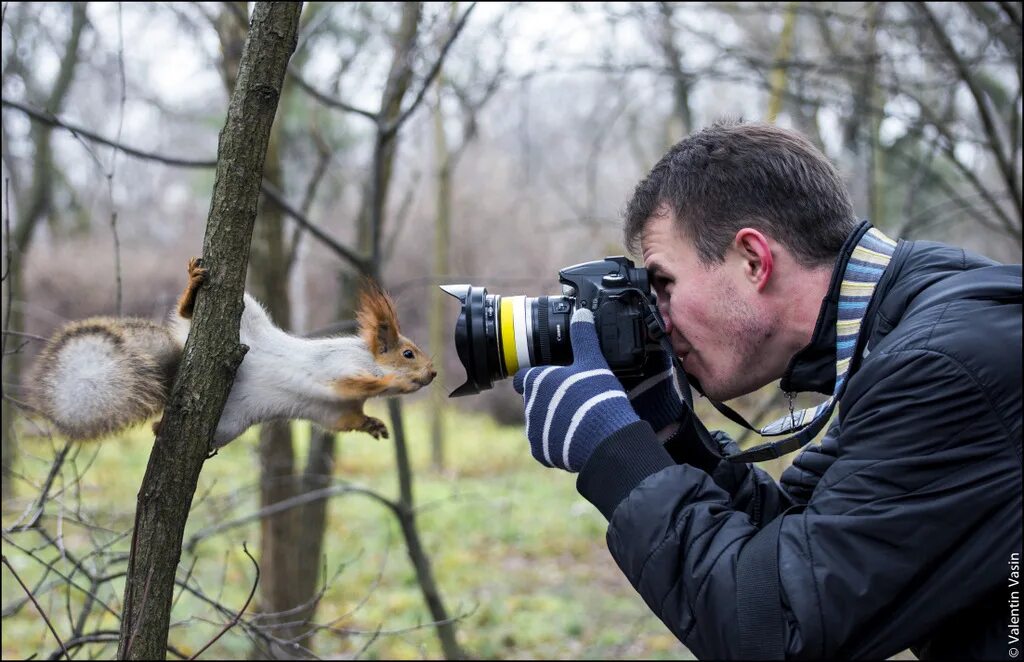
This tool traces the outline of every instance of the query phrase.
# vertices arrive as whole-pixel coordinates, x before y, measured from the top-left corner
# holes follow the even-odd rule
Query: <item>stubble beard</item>
[[[723,336],[728,347],[728,355],[732,359],[728,366],[720,366],[714,374],[706,375],[701,384],[707,396],[721,402],[754,392],[773,380],[766,374],[771,371],[767,365],[770,359],[765,354],[765,344],[774,334],[777,327],[774,318],[762,311],[758,311],[739,298],[730,287],[725,296],[719,299],[719,319],[723,319]]]

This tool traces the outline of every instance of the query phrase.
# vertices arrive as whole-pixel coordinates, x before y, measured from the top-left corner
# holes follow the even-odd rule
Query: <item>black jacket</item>
[[[736,565],[740,550],[763,525],[784,514],[779,531],[777,568],[788,658],[844,657],[883,658],[910,647],[921,657],[1007,658],[1009,647],[1009,560],[1022,544],[1021,265],[1001,265],[940,243],[901,241],[877,289],[875,314],[865,320],[858,352],[867,351],[841,400],[837,417],[821,443],[804,449],[778,483],[758,468],[714,459],[692,439],[681,450],[661,447],[648,423],[635,423],[602,442],[578,476],[577,489],[609,518],[607,544],[617,563],[651,608],[686,646],[701,659],[738,657]],[[824,302],[811,344],[795,356],[782,383],[784,390],[831,392],[834,381],[835,325],[838,277]]]

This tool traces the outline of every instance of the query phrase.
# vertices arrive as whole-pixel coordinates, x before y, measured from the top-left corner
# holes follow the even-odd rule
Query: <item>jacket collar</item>
[[[873,226],[864,220],[850,235],[842,247],[833,270],[827,294],[822,301],[815,327],[810,342],[793,356],[781,380],[780,387],[785,392],[799,392],[814,391],[827,395],[832,395],[836,378],[836,327],[840,289],[850,255],[865,233]],[[869,323],[870,310],[863,323]],[[869,337],[864,328],[861,338]]]

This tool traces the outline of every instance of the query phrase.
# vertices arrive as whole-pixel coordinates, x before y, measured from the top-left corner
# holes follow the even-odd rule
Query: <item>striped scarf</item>
[[[840,289],[836,327],[836,379],[833,395],[819,406],[792,412],[760,429],[762,435],[776,435],[803,428],[830,409],[835,400],[839,398],[846,383],[851,361],[857,346],[863,320],[875,289],[892,257],[897,243],[875,228],[871,228],[862,237],[852,252],[845,269]]]

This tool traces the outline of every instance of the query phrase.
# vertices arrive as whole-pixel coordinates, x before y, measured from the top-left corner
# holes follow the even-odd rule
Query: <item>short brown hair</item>
[[[726,120],[694,133],[673,146],[637,186],[625,213],[625,240],[631,251],[638,254],[639,239],[647,220],[667,206],[673,212],[678,229],[693,242],[700,260],[706,265],[722,262],[727,248],[740,228],[749,226],[767,233],[791,251],[799,264],[810,269],[832,263],[857,223],[850,196],[836,169],[818,149],[799,133],[768,124]]]

